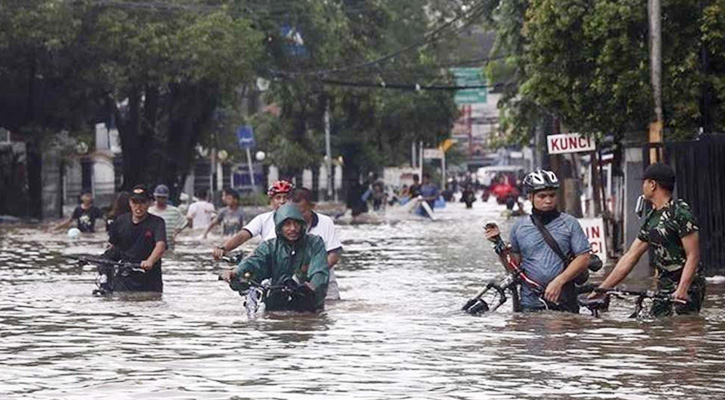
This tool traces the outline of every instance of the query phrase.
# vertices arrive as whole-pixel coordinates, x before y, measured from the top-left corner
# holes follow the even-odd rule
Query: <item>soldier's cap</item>
[[[144,185],[138,185],[134,186],[131,192],[131,196],[130,199],[132,200],[143,201],[148,201],[150,198],[148,190],[146,186]]]
[[[675,172],[669,165],[661,163],[655,163],[650,165],[646,168],[644,172],[643,179],[649,179],[654,181],[671,190],[673,190],[676,179]]]

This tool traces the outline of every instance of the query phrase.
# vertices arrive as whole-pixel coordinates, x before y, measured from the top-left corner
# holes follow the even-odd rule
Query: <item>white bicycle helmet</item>
[[[524,189],[529,195],[538,191],[552,189],[559,189],[560,185],[559,180],[553,172],[541,169],[538,169],[526,175],[523,181]]]

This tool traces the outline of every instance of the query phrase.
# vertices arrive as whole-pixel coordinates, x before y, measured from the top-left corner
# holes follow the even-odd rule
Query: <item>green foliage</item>
[[[297,1],[237,0],[173,0],[161,2],[74,0],[8,0],[0,3],[0,124],[15,131],[36,132],[68,131],[74,136],[90,134],[96,122],[115,122],[122,137],[125,186],[140,182],[180,185],[194,160],[196,144],[228,149],[233,161],[242,161],[245,155],[237,149],[233,134],[239,125],[250,122],[256,129],[258,148],[268,153],[267,161],[291,173],[322,163],[324,152],[324,114],[328,103],[331,112],[333,156],[342,155],[351,174],[409,161],[410,142],[422,140],[433,147],[446,137],[457,112],[450,93],[357,89],[326,84],[324,79],[364,82],[392,82],[442,85],[452,83],[449,75],[437,66],[443,60],[447,45],[457,40],[455,35],[401,53],[382,63],[362,67],[358,65],[422,40],[427,31],[456,15],[471,1],[365,0],[319,0]],[[258,75],[273,81],[266,99],[278,107],[280,116],[264,113],[247,116],[240,110],[241,92],[249,93]],[[292,28],[304,39],[304,49],[295,48],[286,34]],[[32,136],[43,139],[49,133]],[[323,69],[329,72],[310,74]]]
[[[279,68],[299,72],[280,76],[273,82],[268,99],[281,107],[281,121],[274,127],[277,136],[263,140],[273,161],[284,169],[300,169],[320,162],[324,153],[324,115],[326,104],[330,106],[333,156],[343,155],[347,171],[353,176],[367,170],[377,170],[386,165],[398,165],[409,160],[411,142],[423,141],[433,147],[447,137],[457,112],[450,92],[422,92],[351,88],[325,84],[319,78],[357,82],[397,82],[427,84],[432,83],[441,84],[452,83],[449,76],[433,66],[440,63],[440,48],[429,46],[402,53],[386,62],[371,67],[349,68],[363,62],[383,56],[420,40],[432,24],[423,1],[361,1],[354,4],[319,1],[309,1],[304,8],[295,9],[294,23],[303,36],[308,55],[304,57],[289,55],[278,46],[271,63]],[[430,9],[450,16],[451,9],[439,4]],[[312,70],[332,70],[319,75],[308,74]],[[353,5],[359,12],[347,12]],[[335,71],[339,66],[344,71]]]
[[[520,85],[507,93],[503,100],[502,124],[517,142],[527,142],[536,125],[541,125],[544,116],[557,116],[569,130],[590,134],[610,134],[621,135],[627,132],[642,132],[642,137],[654,115],[649,66],[648,22],[646,4],[639,0],[532,0],[494,1],[495,5],[487,15],[488,24],[498,32],[497,53],[509,55],[506,61],[516,69],[503,75],[515,77]],[[663,101],[665,117],[665,139],[689,138],[705,125],[704,112],[711,113],[712,124],[704,129],[723,130],[722,105],[725,94],[722,90],[722,68],[723,0],[714,1],[703,7],[699,3],[686,0],[664,0],[662,5],[663,75]],[[712,96],[709,105],[703,101],[708,92]]]
[[[646,33],[646,16],[638,0],[599,1],[591,7],[591,2],[579,0],[564,0],[556,4],[549,0],[534,0],[528,12],[523,34],[530,41],[524,60],[527,65],[527,79],[521,86],[521,93],[531,98],[535,103],[557,115],[561,115],[566,126],[582,133],[593,134],[601,132],[614,133],[643,129],[649,121],[649,108],[648,71],[647,64],[642,61],[647,58]]]
[[[709,57],[710,74],[706,76],[703,83],[712,88],[715,98],[711,108],[713,124],[721,130],[725,127],[725,0],[717,0],[712,2],[703,10],[702,19],[702,32],[703,44],[708,51]]]

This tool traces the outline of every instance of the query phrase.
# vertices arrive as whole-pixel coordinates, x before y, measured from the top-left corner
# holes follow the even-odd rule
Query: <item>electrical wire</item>
[[[393,90],[416,91],[454,91],[474,89],[484,89],[505,86],[511,86],[516,84],[516,82],[512,82],[500,83],[492,85],[479,85],[467,86],[445,85],[425,85],[405,83],[393,83],[379,82],[381,83],[347,81],[328,79],[321,79],[320,81],[326,85],[350,87],[363,88],[388,89]]]
[[[460,21],[465,21],[462,26],[456,28],[450,34],[457,34],[466,29],[481,16],[485,8],[484,3],[473,7],[424,35],[423,39],[373,60],[367,61],[357,64],[321,70],[305,71],[292,71],[270,70],[271,75],[279,77],[312,76],[324,77],[329,75],[372,67],[378,65],[410,51],[436,42],[446,35],[442,33]],[[147,9],[171,11],[190,11],[213,12],[223,9],[226,5],[210,5],[174,2],[147,1],[107,0],[89,0],[93,5],[133,9]],[[501,59],[506,56],[498,56],[459,61],[423,67],[419,66],[395,66],[395,72],[420,68],[426,68],[433,69],[467,65]],[[289,7],[279,6],[269,6],[258,3],[250,3],[239,6],[242,10],[253,13],[289,13]],[[375,12],[381,11],[376,9],[372,10],[363,6],[350,6],[339,9],[344,13]],[[84,4],[78,0],[69,0],[65,3]],[[389,71],[381,70],[377,74],[391,73]]]
[[[184,11],[213,12],[225,9],[227,7],[232,7],[256,14],[268,14],[266,17],[273,14],[289,14],[291,8],[284,6],[269,6],[261,4],[249,4],[239,5],[231,3],[215,5],[171,2],[149,1],[109,0],[63,0],[64,3],[70,3],[74,5],[81,5],[87,2],[93,5],[126,9],[144,9],[158,11]],[[376,12],[379,10],[371,10],[365,7],[346,7],[341,10],[347,13],[369,13]]]
[[[427,77],[431,77],[431,71],[435,71],[455,67],[461,67],[465,66],[482,68],[490,62],[505,59],[508,55],[485,57],[440,63],[431,65],[397,65],[390,69],[378,69],[373,73],[381,78],[394,76],[406,78]],[[366,72],[363,76],[368,77],[372,74]],[[355,76],[354,72],[349,76]]]
[[[442,32],[468,16],[468,20],[463,27],[456,29],[456,33],[468,27],[473,22],[482,15],[485,10],[485,5],[483,2],[481,5],[474,7],[468,12],[462,14],[447,22],[430,32],[424,35],[423,39],[410,45],[401,48],[393,52],[380,57],[376,59],[356,64],[328,69],[302,72],[300,71],[288,71],[270,70],[272,74],[278,76],[308,76],[312,75],[323,76],[345,72],[356,69],[360,69],[369,67],[383,63],[402,54],[433,43],[439,40],[443,37]]]

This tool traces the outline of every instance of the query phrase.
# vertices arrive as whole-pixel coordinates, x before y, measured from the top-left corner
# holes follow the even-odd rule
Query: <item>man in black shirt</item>
[[[112,287],[113,291],[138,291],[163,292],[161,265],[161,259],[166,247],[166,238],[165,223],[162,218],[148,213],[148,209],[150,205],[150,197],[145,186],[138,185],[133,189],[130,201],[131,213],[120,215],[111,226],[109,237],[111,248],[104,253],[104,258],[116,261],[139,263],[146,272],[142,273],[132,273],[125,276],[116,274],[113,279]]]
[[[66,220],[52,229],[54,230],[67,229],[75,219],[77,222],[77,228],[83,233],[95,232],[95,221],[103,216],[103,214],[101,210],[93,204],[93,197],[91,192],[87,190],[84,190],[80,198],[82,203],[76,207],[71,216]]]
[[[414,175],[413,176],[413,183],[409,188],[409,194],[411,199],[415,199],[416,198],[420,195],[420,191],[421,187],[419,180],[419,176],[416,174]]]

